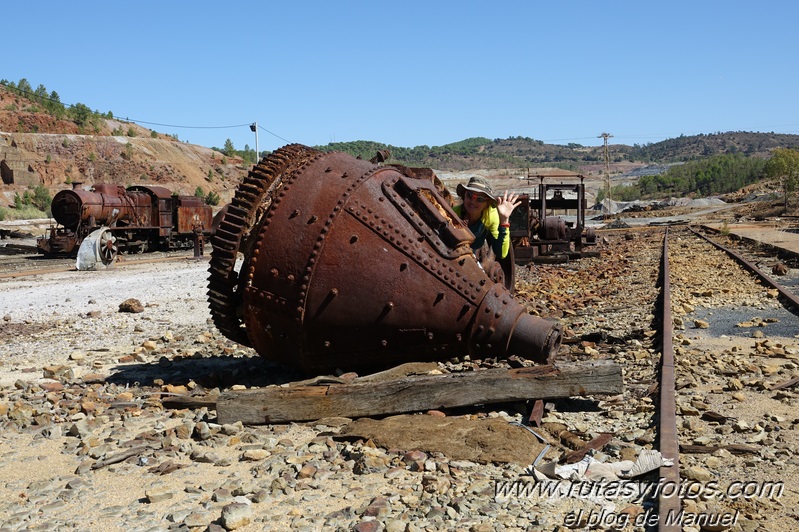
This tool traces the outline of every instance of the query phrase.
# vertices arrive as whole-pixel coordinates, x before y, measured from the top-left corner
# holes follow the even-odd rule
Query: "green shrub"
[[[23,205],[21,208],[5,209],[5,217],[9,220],[21,220],[42,218],[46,217],[50,217],[49,208],[47,212],[38,209],[32,205]]]
[[[51,206],[52,198],[49,193],[48,189],[42,185],[37,185],[33,190],[34,192],[31,200],[31,204],[41,211],[48,212]]]
[[[217,193],[213,192],[209,192],[205,198],[205,202],[207,205],[214,206],[218,205],[221,199],[219,195]]]

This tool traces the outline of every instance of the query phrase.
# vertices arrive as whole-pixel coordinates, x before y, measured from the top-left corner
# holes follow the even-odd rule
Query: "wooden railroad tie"
[[[577,363],[568,363],[509,369],[493,369],[441,374],[407,375],[378,380],[369,375],[350,382],[330,382],[323,379],[314,379],[314,384],[301,383],[247,390],[222,392],[215,401],[201,398],[170,398],[163,403],[168,407],[215,406],[219,423],[224,424],[240,421],[248,425],[310,421],[330,417],[346,417],[351,418],[387,415],[475,405],[543,399],[596,395],[615,395],[623,392],[622,369],[617,363],[607,360]]]

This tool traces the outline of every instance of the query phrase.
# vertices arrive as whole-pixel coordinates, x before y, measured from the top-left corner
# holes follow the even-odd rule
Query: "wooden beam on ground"
[[[572,464],[581,461],[587,453],[592,450],[599,450],[613,438],[614,434],[610,433],[603,433],[592,440],[579,450],[568,453],[563,461],[566,464]]]
[[[327,417],[347,417],[351,418],[386,415],[474,405],[540,399],[595,395],[614,395],[623,392],[623,381],[620,366],[612,361],[602,360],[590,362],[548,365],[511,369],[495,369],[432,375],[418,375],[378,382],[357,379],[349,384],[329,383],[305,386],[274,386],[252,390],[222,392],[217,401],[218,422],[224,424],[238,421],[250,425],[316,420]]]
[[[697,445],[690,445],[680,445],[680,452],[684,454],[708,454],[713,453],[721,449],[725,449],[734,454],[755,454],[760,452],[761,447],[743,444],[733,444],[717,446]]]

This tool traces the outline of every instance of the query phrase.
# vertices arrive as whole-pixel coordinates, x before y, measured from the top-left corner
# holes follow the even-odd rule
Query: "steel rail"
[[[673,326],[670,296],[670,279],[668,253],[668,241],[669,231],[667,227],[664,233],[661,269],[661,359],[659,393],[659,419],[658,434],[660,451],[663,458],[674,461],[671,466],[664,466],[659,469],[658,509],[659,515],[658,530],[662,532],[682,530],[678,519],[674,522],[680,510],[679,486],[680,482],[679,469],[679,446],[677,436],[675,391],[675,368],[673,344]]]
[[[725,252],[750,271],[754,273],[767,284],[778,291],[780,295],[786,299],[799,310],[799,297],[793,294],[785,287],[778,283],[765,272],[736,252],[710,239],[693,228],[689,227],[692,233],[700,237],[713,245],[717,248]]]
[[[180,255],[174,256],[151,257],[143,258],[119,260],[115,261],[111,269],[118,269],[133,265],[163,262],[171,262],[183,260],[187,261],[204,260],[208,260],[208,256],[195,257],[181,253]],[[25,269],[17,271],[0,273],[0,279],[7,279],[38,275],[57,273],[61,273],[73,271],[79,271],[73,266],[33,269]]]

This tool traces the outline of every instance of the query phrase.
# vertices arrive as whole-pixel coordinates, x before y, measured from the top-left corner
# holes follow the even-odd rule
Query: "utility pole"
[[[251,132],[252,130],[255,134],[255,164],[257,165],[259,162],[259,158],[258,137],[258,133],[257,128],[258,130],[257,122],[255,122],[250,125]]]
[[[612,206],[611,201],[611,188],[609,170],[609,162],[608,139],[614,135],[604,132],[597,138],[603,138],[604,142],[604,147],[605,169],[604,178],[605,200],[607,202],[606,213],[605,212],[606,218],[610,215]]]

